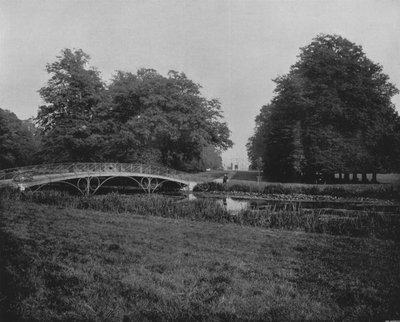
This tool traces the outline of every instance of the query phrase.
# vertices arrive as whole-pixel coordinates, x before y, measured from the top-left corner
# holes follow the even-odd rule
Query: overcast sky
[[[44,85],[49,77],[45,70],[45,64],[55,61],[62,48],[80,48],[91,56],[91,65],[97,67],[106,82],[118,70],[135,72],[141,67],[152,68],[164,75],[171,69],[184,72],[189,78],[202,85],[204,95],[208,98],[218,98],[222,104],[225,117],[231,131],[235,147],[224,153],[224,158],[247,158],[245,144],[253,132],[254,120],[262,105],[268,103],[273,96],[274,84],[271,80],[289,71],[290,65],[296,62],[300,47],[306,46],[319,33],[338,34],[363,47],[368,58],[382,65],[391,82],[400,88],[400,0],[347,0],[255,1],[215,0],[209,1],[161,0],[157,1],[141,0],[130,1],[76,0],[0,0],[0,108],[12,110],[22,120],[35,115],[41,102],[38,91]],[[400,99],[398,94],[393,100],[399,111]]]

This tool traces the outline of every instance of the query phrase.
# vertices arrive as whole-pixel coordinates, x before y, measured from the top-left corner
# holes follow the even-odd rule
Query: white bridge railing
[[[56,163],[54,164],[45,164],[6,169],[0,170],[0,180],[12,180],[17,182],[28,181],[35,176],[56,174],[75,173],[88,173],[92,172],[97,174],[100,173],[138,173],[143,174],[164,176],[183,180],[187,173],[165,167],[134,163]]]

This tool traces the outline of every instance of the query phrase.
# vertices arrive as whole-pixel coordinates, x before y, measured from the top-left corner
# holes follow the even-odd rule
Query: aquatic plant
[[[194,200],[183,200],[156,194],[122,195],[115,193],[96,196],[75,196],[56,191],[43,191],[35,193],[29,192],[21,194],[9,193],[8,198],[12,197],[16,200],[27,201],[56,206],[60,208],[85,209],[117,213],[132,213],[144,216],[152,216],[222,223],[229,223],[266,228],[292,230],[300,230],[308,232],[363,237],[370,237],[400,240],[400,216],[389,214],[382,214],[374,210],[366,211],[355,211],[351,213],[333,214],[319,208],[309,209],[303,208],[301,202],[293,202],[277,203],[265,206],[262,210],[246,209],[233,213],[228,211],[222,204],[212,199],[202,198]]]

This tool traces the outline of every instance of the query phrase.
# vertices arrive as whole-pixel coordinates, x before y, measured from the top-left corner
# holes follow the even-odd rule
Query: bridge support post
[[[89,177],[87,177],[86,180],[85,195],[88,196],[89,196],[90,192],[90,184],[91,178]]]

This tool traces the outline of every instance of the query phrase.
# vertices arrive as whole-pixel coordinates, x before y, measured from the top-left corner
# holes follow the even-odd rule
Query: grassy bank
[[[41,205],[25,201],[8,201],[2,203],[0,234],[1,287],[0,316],[5,321],[226,321],[377,320],[399,319],[400,277],[400,254],[397,242],[363,238],[351,238],[299,232],[271,230],[236,225],[138,215],[134,212],[103,212]]]

